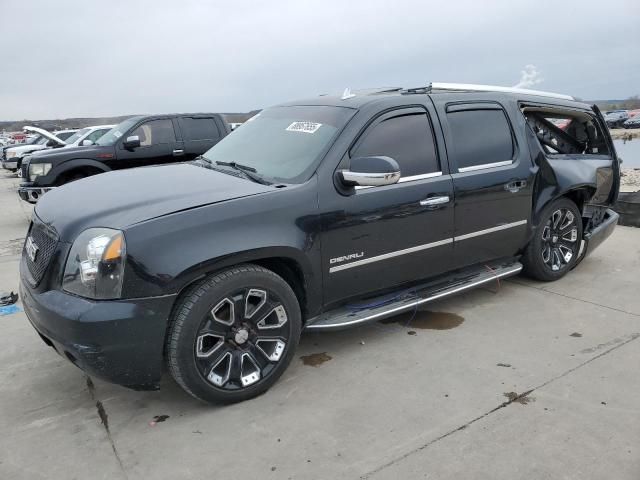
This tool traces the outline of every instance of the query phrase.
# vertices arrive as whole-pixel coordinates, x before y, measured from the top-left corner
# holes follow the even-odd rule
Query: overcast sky
[[[234,112],[248,111],[288,100],[351,89],[380,86],[417,87],[432,81],[500,84],[537,83],[533,88],[572,94],[585,99],[626,98],[640,93],[640,0],[576,1],[466,1],[296,0],[206,2],[186,0],[120,1],[0,0],[2,43],[0,54],[0,120],[40,119],[146,113],[209,111]]]

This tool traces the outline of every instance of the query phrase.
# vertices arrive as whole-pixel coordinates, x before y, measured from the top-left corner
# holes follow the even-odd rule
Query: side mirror
[[[394,184],[399,181],[401,174],[400,168],[395,160],[389,157],[383,156],[371,156],[367,157],[358,157],[351,160],[350,169],[340,171],[339,174],[343,183],[348,186],[381,186]]]
[[[83,146],[90,146],[94,144],[94,142],[88,139],[84,140],[83,140],[81,144]]]
[[[59,144],[55,141],[51,139],[52,140],[48,140],[46,144],[47,147],[53,147]]]
[[[127,149],[133,149],[139,147],[140,147],[141,144],[139,136],[135,135],[134,135],[126,138],[126,139],[123,143],[124,148]]]

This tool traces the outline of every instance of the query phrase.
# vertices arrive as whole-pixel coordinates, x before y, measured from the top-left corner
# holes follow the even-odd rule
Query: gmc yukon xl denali
[[[231,131],[229,126],[221,114],[203,114],[184,114],[141,116],[132,117],[122,122],[88,146],[79,146],[41,152],[25,159],[22,165],[22,177],[26,181],[19,186],[18,194],[22,199],[35,204],[45,192],[70,182],[83,178],[108,171],[143,166],[191,160],[205,152]]]
[[[599,110],[560,94],[460,84],[433,84],[423,88],[396,89],[336,97],[325,96],[266,109],[193,162],[115,172],[84,179],[48,193],[36,207],[24,247],[21,264],[21,292],[26,315],[45,343],[91,375],[136,389],[157,389],[165,364],[182,389],[206,402],[232,402],[251,398],[273,386],[292,359],[302,331],[331,331],[380,320],[433,300],[524,271],[536,279],[549,282],[565,275],[613,232],[618,216],[611,209],[619,189],[619,161]],[[557,118],[570,120],[563,130],[554,125]]]

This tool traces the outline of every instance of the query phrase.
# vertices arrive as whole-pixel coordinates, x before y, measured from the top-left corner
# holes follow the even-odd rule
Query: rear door
[[[184,152],[185,160],[190,160],[204,153],[219,141],[224,135],[214,117],[200,116],[179,117],[178,120],[184,141]]]
[[[325,218],[322,244],[324,268],[325,302],[331,304],[352,297],[392,288],[441,273],[450,269],[452,264],[453,196],[452,181],[439,153],[434,125],[435,112],[430,108],[410,106],[379,113],[356,141],[341,163],[341,167],[348,168],[350,158],[377,155],[387,156],[397,160],[402,176],[398,184],[378,187],[358,187],[348,196],[335,191],[330,197],[322,200],[334,212]]]
[[[532,164],[522,130],[525,126],[515,102],[506,106],[497,102],[462,102],[448,103],[440,102],[434,97],[443,126],[456,200],[454,243],[455,266],[459,267],[516,255],[526,242],[527,228],[532,209],[531,198],[533,175]],[[517,121],[521,128],[515,129],[513,125]]]
[[[118,161],[113,163],[119,168],[126,168],[173,162],[179,161],[182,154],[182,146],[178,141],[173,122],[171,118],[165,118],[159,119],[148,120],[143,122],[121,137],[117,151]],[[122,142],[131,136],[138,136],[140,140],[140,147],[129,149],[124,148]]]

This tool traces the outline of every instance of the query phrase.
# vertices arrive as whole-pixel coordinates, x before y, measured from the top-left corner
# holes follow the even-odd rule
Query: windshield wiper
[[[232,168],[237,171],[240,171],[247,178],[257,183],[268,185],[272,184],[266,180],[258,174],[256,169],[252,167],[233,162],[216,161],[215,164],[222,166],[228,166]]]

